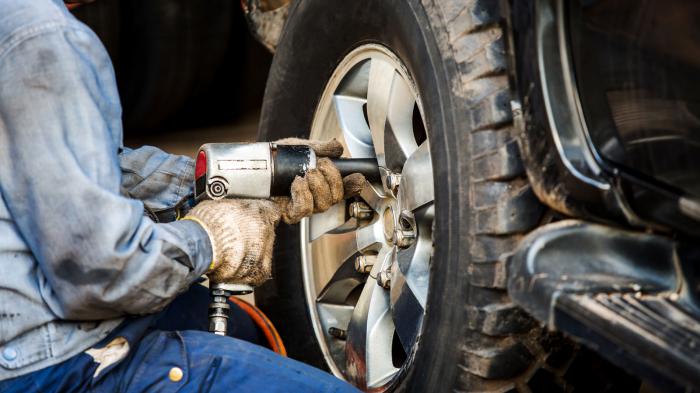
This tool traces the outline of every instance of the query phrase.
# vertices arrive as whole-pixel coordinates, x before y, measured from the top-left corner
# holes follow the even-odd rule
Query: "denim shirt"
[[[87,349],[102,339],[127,316],[156,312],[203,274],[211,260],[211,245],[203,228],[191,221],[157,223],[144,214],[144,202],[152,212],[174,207],[191,193],[193,167],[190,158],[165,154],[156,148],[124,149],[122,142],[121,110],[112,65],[104,48],[92,31],[73,17],[60,0],[0,0],[0,381],[58,363]]]

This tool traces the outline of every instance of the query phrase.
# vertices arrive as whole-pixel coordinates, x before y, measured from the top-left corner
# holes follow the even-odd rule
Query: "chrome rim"
[[[317,108],[311,130],[311,139],[327,140],[335,137],[344,144],[347,157],[376,157],[380,166],[382,183],[367,184],[358,198],[339,204],[322,214],[315,215],[301,224],[301,241],[304,288],[316,336],[331,372],[362,388],[380,390],[388,389],[410,364],[420,339],[429,288],[429,274],[433,247],[432,236],[434,209],[433,177],[432,164],[420,97],[413,81],[400,60],[387,48],[373,43],[356,48],[339,64],[328,83]]]

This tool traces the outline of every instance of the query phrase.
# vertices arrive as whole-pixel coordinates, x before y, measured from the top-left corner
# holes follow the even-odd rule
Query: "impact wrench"
[[[226,198],[268,199],[274,196],[289,196],[291,185],[296,176],[303,176],[309,170],[316,168],[316,155],[310,147],[298,145],[278,145],[274,143],[260,142],[258,143],[212,143],[203,145],[198,151],[195,168],[195,199],[199,201],[207,199],[216,200]],[[229,307],[227,300],[229,296],[251,293],[253,289],[249,285],[240,283],[210,283],[210,294],[213,300],[209,305],[209,331],[219,335],[226,335]],[[376,158],[334,158],[330,159],[343,177],[353,173],[361,173],[368,181],[373,182],[381,180]]]

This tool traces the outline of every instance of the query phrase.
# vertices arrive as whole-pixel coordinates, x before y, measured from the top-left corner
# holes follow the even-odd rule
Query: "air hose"
[[[276,328],[269,319],[260,309],[248,302],[232,295],[229,300],[237,305],[250,316],[254,323],[263,333],[268,343],[271,350],[285,357],[287,356],[286,348]]]

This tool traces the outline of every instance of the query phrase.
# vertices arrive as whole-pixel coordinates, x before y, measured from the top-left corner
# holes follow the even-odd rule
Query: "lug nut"
[[[349,206],[349,215],[357,219],[366,219],[372,217],[373,211],[366,203],[362,202],[352,202]]]
[[[404,249],[410,247],[414,243],[416,238],[414,230],[401,229],[397,229],[395,235],[396,241],[396,245],[400,248]]]
[[[385,289],[389,288],[391,284],[391,274],[389,270],[388,269],[386,270],[380,271],[377,277],[377,281],[378,285]]]
[[[376,256],[359,255],[355,259],[354,267],[357,272],[365,274],[370,272],[376,260]]]
[[[387,187],[396,197],[401,179],[401,174],[395,173],[390,173],[387,175],[386,182]]]
[[[335,338],[341,340],[346,340],[347,338],[347,331],[339,328],[334,327],[330,327],[328,330],[329,335],[330,335]]]

